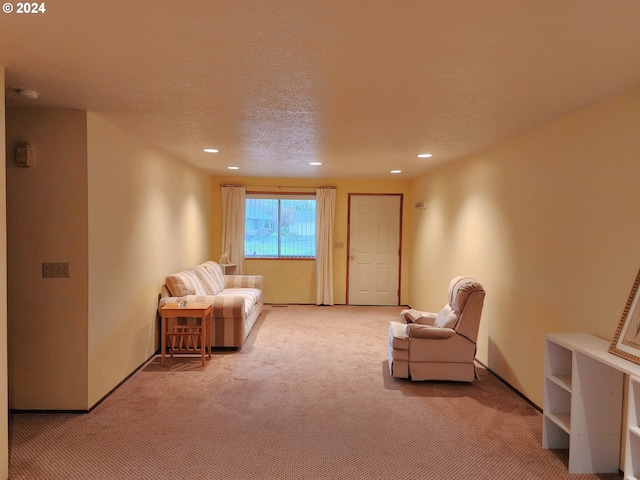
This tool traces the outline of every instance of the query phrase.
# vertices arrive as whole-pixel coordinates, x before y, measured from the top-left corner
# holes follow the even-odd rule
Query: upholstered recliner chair
[[[407,378],[414,380],[446,380],[472,382],[476,377],[474,361],[476,350],[476,343],[485,294],[483,287],[471,277],[457,277],[450,281],[448,303],[438,314],[411,309],[401,311],[401,322],[391,322],[389,329],[388,363],[392,377]]]

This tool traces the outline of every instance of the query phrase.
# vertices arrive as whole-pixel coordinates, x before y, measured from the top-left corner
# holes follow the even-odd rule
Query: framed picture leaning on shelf
[[[640,295],[639,289],[640,283],[640,270],[637,275],[610,347],[609,352],[622,357],[635,363],[640,364]]]

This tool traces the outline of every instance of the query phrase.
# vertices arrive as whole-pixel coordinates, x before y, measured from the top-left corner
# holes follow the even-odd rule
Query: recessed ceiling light
[[[228,166],[227,168],[230,170],[239,170],[239,167],[235,166]]]
[[[403,171],[399,170],[391,170],[390,173],[395,174],[401,173]]]
[[[205,152],[210,153],[216,153],[220,152],[216,149],[210,148],[206,148],[202,150]]]
[[[322,162],[320,162],[314,161],[316,162],[311,162],[308,164],[316,166],[321,165],[322,165]]]
[[[420,158],[428,158],[432,157],[432,154],[428,153],[421,153],[423,154],[418,154],[417,157]]]

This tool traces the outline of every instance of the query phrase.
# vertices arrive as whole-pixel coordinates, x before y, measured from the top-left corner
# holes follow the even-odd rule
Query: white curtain
[[[318,188],[316,192],[316,278],[317,285],[316,302],[317,305],[333,305],[333,284],[332,251],[336,190],[334,188]]]
[[[244,251],[245,229],[245,204],[246,190],[244,186],[222,186],[222,256],[228,256],[231,263],[236,265],[235,274],[244,274]]]

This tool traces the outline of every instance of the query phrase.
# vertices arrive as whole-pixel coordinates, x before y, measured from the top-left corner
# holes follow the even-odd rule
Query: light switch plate
[[[42,278],[69,278],[69,262],[63,262],[61,263],[42,263]]]

